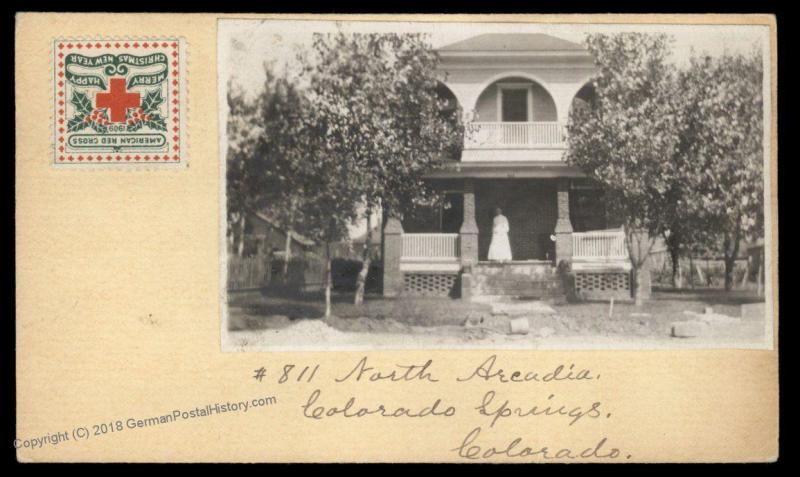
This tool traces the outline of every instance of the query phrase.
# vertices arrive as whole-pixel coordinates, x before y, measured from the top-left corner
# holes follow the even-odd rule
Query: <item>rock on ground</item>
[[[704,336],[708,334],[710,327],[708,323],[701,321],[684,321],[682,322],[675,322],[671,324],[671,336],[679,338],[687,338]]]

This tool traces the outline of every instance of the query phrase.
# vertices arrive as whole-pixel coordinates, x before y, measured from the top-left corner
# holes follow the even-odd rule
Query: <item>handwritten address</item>
[[[510,369],[501,365],[497,355],[492,355],[450,376],[437,370],[433,360],[417,363],[401,363],[388,367],[374,366],[365,355],[345,370],[337,369],[329,374],[322,372],[320,363],[307,366],[288,364],[274,370],[263,367],[255,370],[252,377],[259,382],[314,384],[323,381],[338,384],[396,382],[428,383],[434,386],[438,383],[486,383],[474,405],[465,406],[461,403],[449,402],[443,397],[435,397],[423,404],[406,406],[365,400],[355,393],[345,398],[329,399],[322,387],[315,387],[300,405],[302,418],[318,421],[329,419],[357,419],[374,417],[392,419],[446,419],[464,413],[476,416],[476,424],[467,431],[464,437],[447,449],[461,459],[475,461],[501,457],[525,460],[598,461],[617,461],[631,459],[631,454],[615,447],[607,436],[590,437],[591,430],[576,433],[575,445],[554,445],[543,442],[536,436],[509,436],[501,429],[506,422],[524,420],[527,427],[535,431],[537,421],[547,420],[571,428],[578,428],[588,422],[613,418],[603,400],[593,398],[581,403],[555,384],[564,382],[589,385],[600,380],[600,374],[570,362],[543,369]],[[515,393],[515,401],[505,396],[509,386],[526,386],[523,400]],[[364,389],[360,386],[347,389]]]

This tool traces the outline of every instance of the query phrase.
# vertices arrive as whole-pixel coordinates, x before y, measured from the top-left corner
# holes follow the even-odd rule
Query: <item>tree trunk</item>
[[[735,266],[735,258],[725,257],[725,274],[724,285],[726,291],[731,291],[733,287],[734,277],[733,279],[733,274]]]
[[[761,297],[763,295],[764,291],[762,278],[763,268],[763,260],[762,260],[759,265],[758,269],[757,280],[757,296]]]
[[[330,242],[326,241],[326,266],[325,295],[325,319],[330,318],[331,314],[331,299],[332,277],[332,267],[330,249]]]
[[[710,285],[709,280],[707,280],[705,275],[702,270],[699,263],[695,262],[695,267],[698,277],[699,282],[700,280],[701,286],[706,284],[706,286]],[[710,268],[707,263],[707,270],[710,270]],[[710,275],[709,278],[710,280]]]
[[[635,306],[642,306],[644,302],[644,298],[641,292],[641,285],[639,282],[640,272],[646,264],[655,240],[647,234],[642,234],[642,231],[638,231],[628,225],[625,229],[630,262],[632,268],[631,289],[634,300]]]
[[[673,288],[677,289],[682,287],[682,278],[680,268],[680,256],[677,250],[670,250],[670,254],[672,265],[672,282]]]
[[[742,280],[740,286],[742,289],[746,288],[748,280],[748,276],[750,272],[750,264],[749,259],[745,264],[745,269]]]
[[[243,213],[240,219],[240,226],[239,241],[238,245],[237,252],[238,257],[242,258],[244,251],[245,240],[246,220],[246,214]]]
[[[371,264],[371,255],[370,251],[372,239],[371,213],[368,209],[366,217],[367,232],[363,252],[362,268],[357,276],[356,289],[354,299],[354,305],[360,305],[363,303],[366,281]]]
[[[631,284],[632,292],[634,300],[634,304],[638,307],[643,305],[643,299],[641,295],[641,288],[639,284],[639,270],[642,266],[634,264],[632,268]]]
[[[295,200],[292,199],[289,206],[289,214],[288,221],[286,225],[286,235],[284,259],[282,274],[282,278],[285,285],[288,281],[289,266],[291,258],[291,252],[292,228],[295,216]]]
[[[725,270],[724,285],[726,291],[732,291],[734,279],[733,275],[735,267],[735,263],[739,252],[741,224],[739,218],[736,223],[737,229],[732,238],[727,232],[724,239],[724,256]]]
[[[288,281],[289,263],[291,259],[291,245],[292,233],[291,229],[287,229],[286,235],[285,248],[283,267],[282,274],[282,280],[285,285]]]

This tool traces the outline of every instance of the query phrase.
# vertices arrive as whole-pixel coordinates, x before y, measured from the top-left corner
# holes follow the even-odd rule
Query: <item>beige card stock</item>
[[[778,381],[776,27],[773,17],[756,15],[444,16],[283,16],[279,15],[19,13],[16,20],[16,337],[17,457],[23,462],[763,462],[778,458]],[[716,329],[757,309],[756,339],[741,341],[673,337],[662,324],[649,331],[594,335],[549,322],[570,314],[562,306],[589,306],[598,320],[628,320],[643,329],[658,310],[635,311],[627,302],[551,305],[555,315],[533,310],[527,336],[503,328],[518,315],[489,302],[486,322],[453,319],[467,307],[462,297],[439,311],[449,326],[420,331],[418,322],[372,332],[323,323],[313,311],[306,320],[283,316],[281,325],[240,329],[231,320],[272,320],[257,313],[259,292],[253,302],[228,292],[231,269],[226,219],[226,155],[230,146],[228,88],[232,82],[257,93],[263,62],[291,63],[297,45],[308,45],[309,33],[428,32],[438,49],[488,35],[512,35],[517,43],[544,36],[577,45],[585,33],[626,31],[667,32],[679,52],[707,48],[713,54],[759,47],[764,59],[764,147],[765,221],[760,308],[715,307],[705,326]],[[501,90],[523,82],[533,105],[520,124],[559,123],[567,118],[561,107],[572,99],[569,83],[584,66],[553,55],[565,48],[549,46],[516,66],[512,58],[524,56],[511,45],[468,65],[459,60],[480,47],[450,49],[450,88],[459,101],[477,103],[484,89]],[[475,123],[498,124],[494,141],[510,141],[509,127],[485,114]],[[535,99],[540,86],[556,105],[551,119]],[[528,126],[525,149],[537,150],[538,126]],[[367,305],[395,300],[415,301],[409,296],[389,299],[368,291]],[[365,311],[361,321],[399,319],[393,307],[380,319]],[[414,268],[400,258],[406,277],[427,273]],[[534,255],[507,267],[546,263]],[[694,302],[685,309],[702,317],[706,313]],[[508,212],[513,246],[516,216]],[[521,148],[497,143],[505,155]],[[349,301],[351,295],[337,291],[336,300]],[[492,148],[474,148],[474,158]],[[419,298],[420,308],[436,298]]]

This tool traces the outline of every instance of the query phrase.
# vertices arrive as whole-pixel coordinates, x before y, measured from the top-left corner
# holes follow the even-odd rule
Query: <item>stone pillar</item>
[[[402,254],[402,239],[403,229],[400,220],[396,218],[388,217],[384,228],[383,259],[383,295],[386,297],[394,297],[402,293],[403,287],[403,273],[400,269],[400,265]]]
[[[570,219],[569,202],[569,179],[559,179],[557,187],[557,219],[554,232],[556,239],[556,258],[555,262],[557,266],[566,260],[567,264],[571,259],[572,255],[572,234],[573,230]]]
[[[475,197],[473,180],[467,178],[464,183],[463,200],[463,220],[459,232],[460,256],[462,266],[469,272],[471,268],[478,260],[478,228],[475,217]]]

